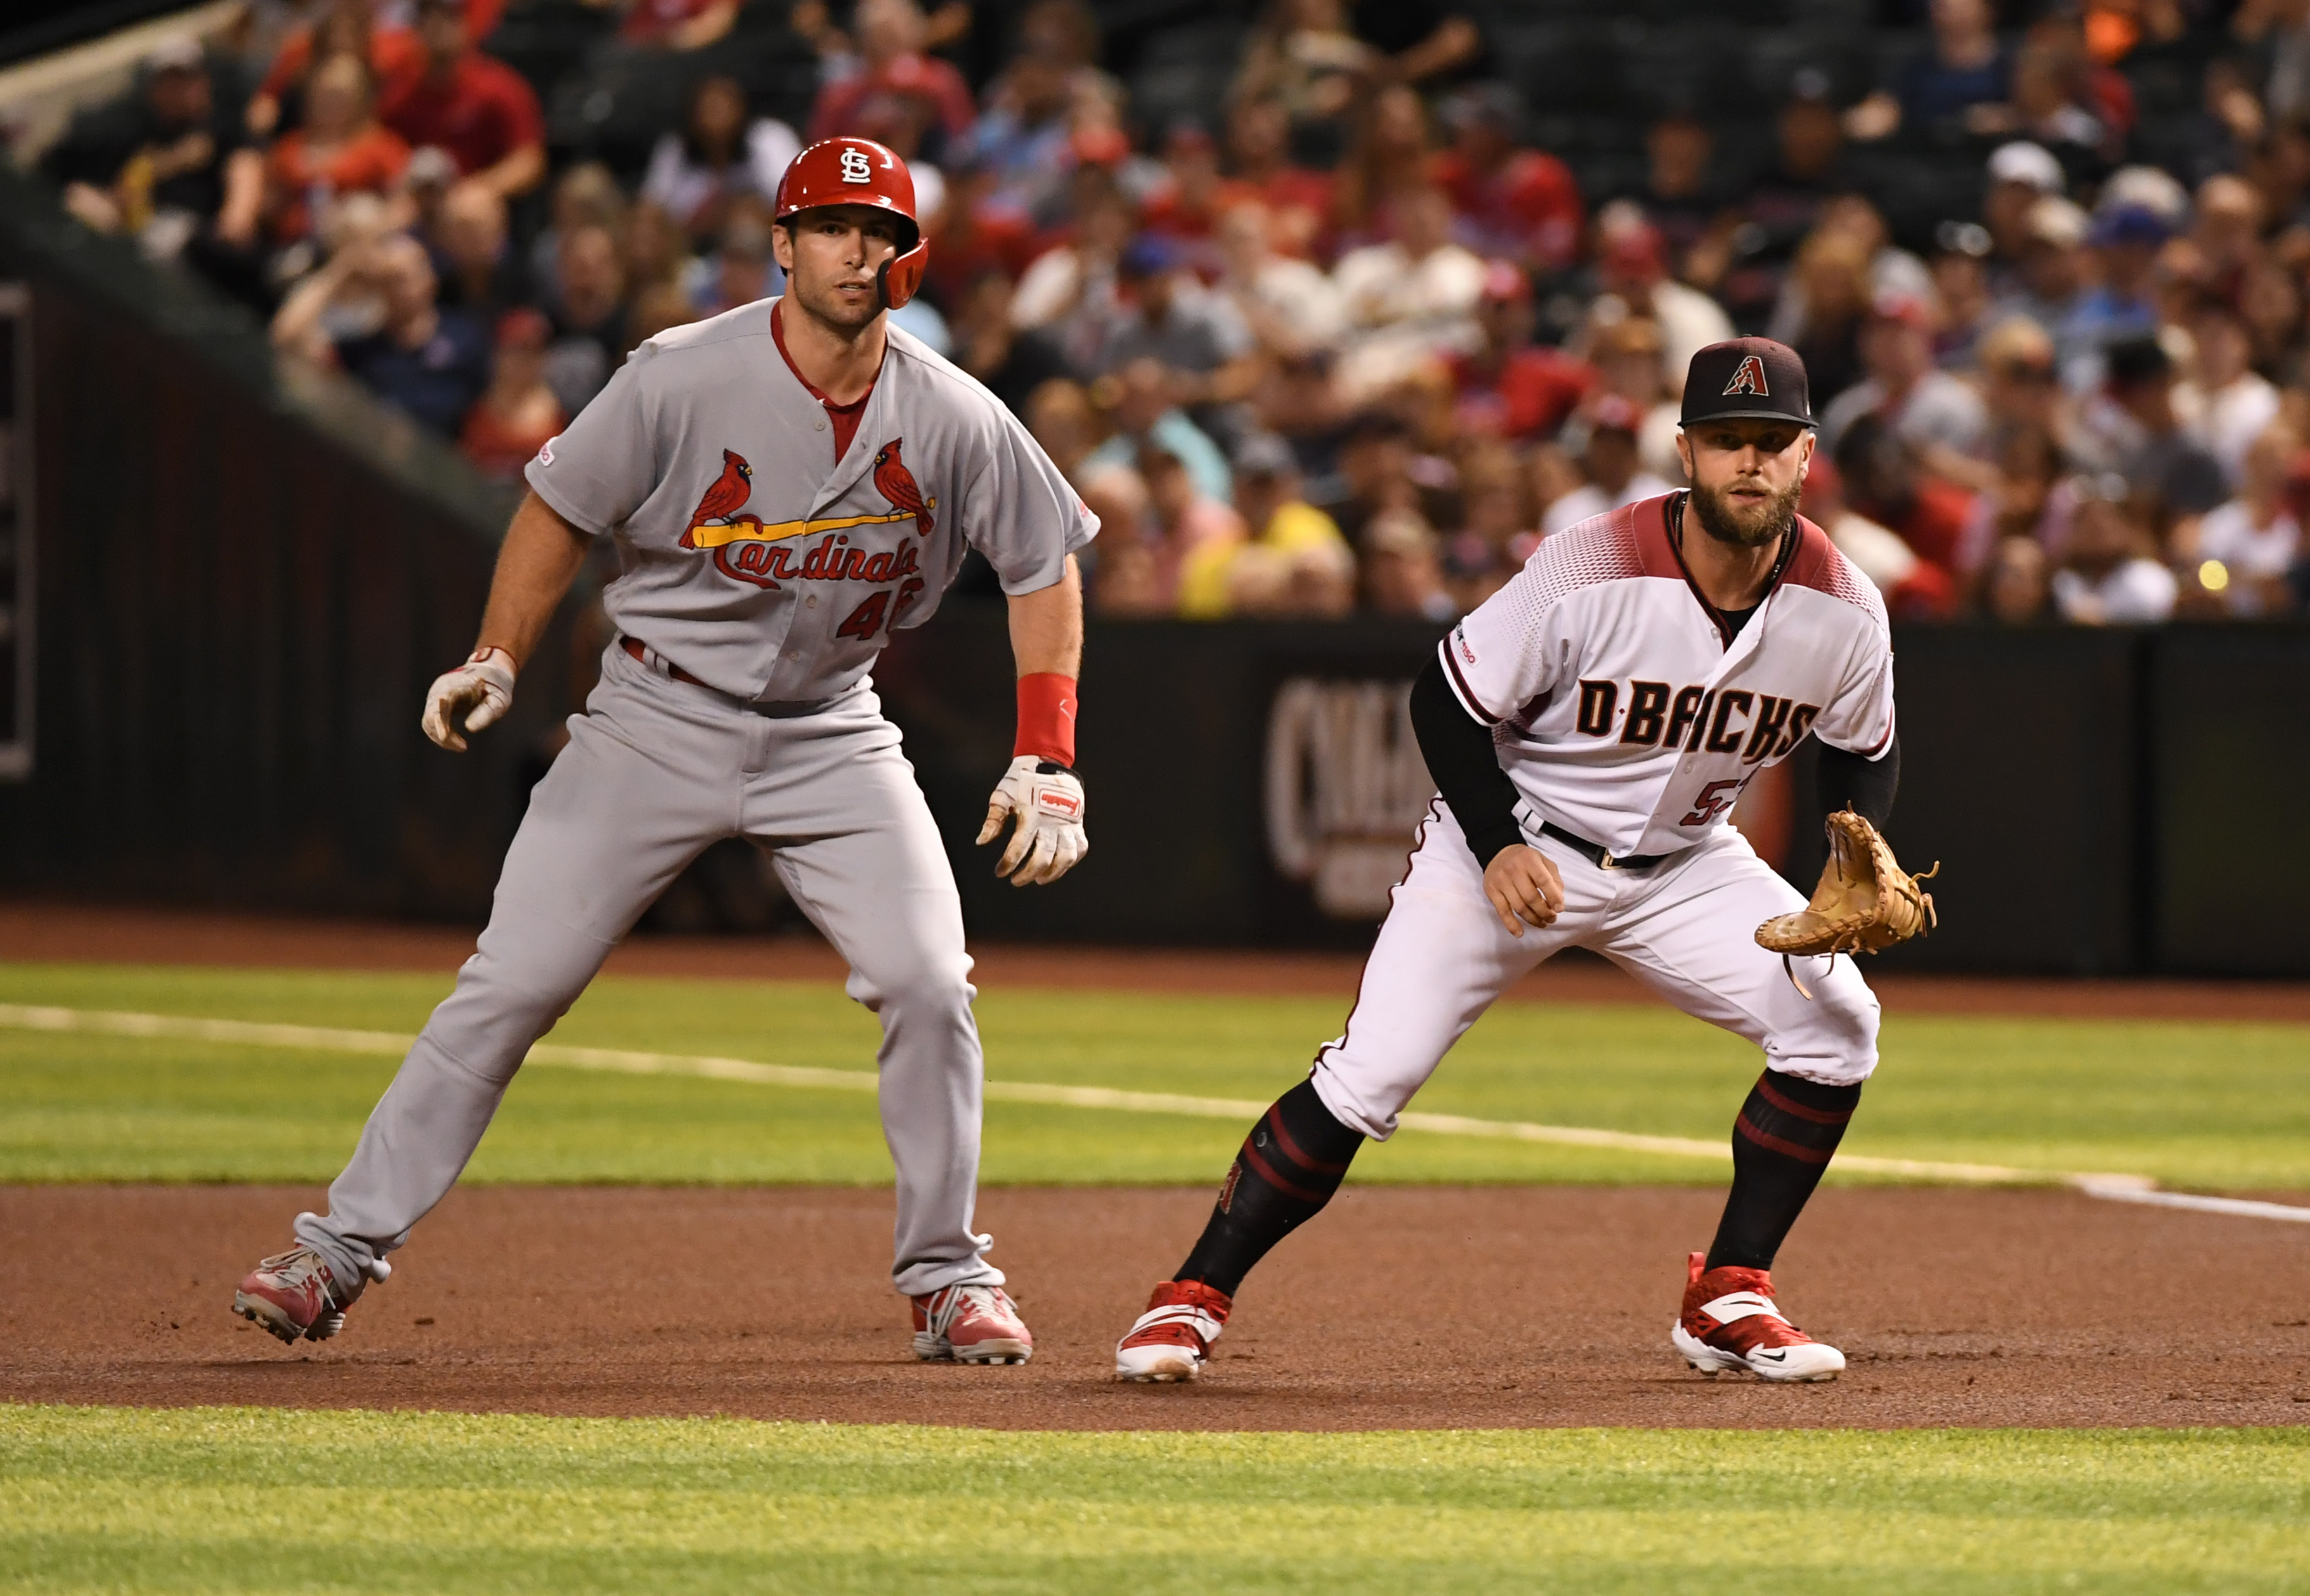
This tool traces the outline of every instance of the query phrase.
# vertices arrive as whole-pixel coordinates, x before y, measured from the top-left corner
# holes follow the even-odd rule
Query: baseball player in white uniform
[[[1832,1379],[1845,1360],[1781,1315],[1768,1274],[1777,1249],[1822,1174],[1877,1061],[1879,1005],[1849,958],[1780,958],[1757,943],[1757,927],[1806,903],[1726,822],[1743,785],[1811,736],[1820,742],[1823,794],[1881,826],[1898,783],[1891,647],[1878,593],[1795,507],[1814,442],[1805,371],[1792,350],[1760,338],[1705,347],[1690,361],[1678,445],[1692,488],[1614,510],[1546,539],[1515,578],[1455,628],[1412,690],[1413,724],[1440,796],[1432,805],[1368,960],[1345,1030],[1255,1127],[1229,1171],[1203,1236],[1117,1347],[1118,1377],[1156,1382],[1192,1378],[1225,1324],[1241,1279],[1270,1248],[1327,1202],[1365,1138],[1385,1139],[1446,1052],[1506,987],[1564,946],[1593,948],[1690,1013],[1759,1044],[1766,1066],[1734,1120],[1734,1183],[1712,1247],[1690,1255],[1674,1349],[1706,1373],[1746,1369],[1771,1381]]]
[[[916,1356],[983,1363],[1024,1363],[1033,1342],[972,1224],[980,1142],[982,1064],[958,893],[938,830],[866,675],[892,630],[926,620],[970,547],[986,554],[1006,592],[1019,681],[1018,744],[978,841],[1017,825],[996,868],[1018,885],[1055,880],[1085,854],[1082,789],[1071,770],[1082,608],[1075,558],[1098,524],[1025,429],[978,384],[887,321],[918,285],[925,259],[906,165],[881,144],[843,137],[803,151],[780,184],[774,242],[788,293],[648,340],[526,471],[530,493],[510,525],[473,658],[433,684],[423,717],[429,736],[450,750],[503,715],[526,658],[596,539],[612,539],[621,568],[603,603],[619,634],[567,746],[532,794],[477,946],[373,1113],[322,1214],[298,1216],[295,1245],[241,1281],[235,1308],[285,1340],[325,1338],[463,1171],[527,1050],[566,1011],[640,914],[690,860],[716,839],[743,836],[768,851],[791,895],[851,965],[847,993],[881,1019],[880,1104],[897,1176],[895,1288],[912,1300]]]

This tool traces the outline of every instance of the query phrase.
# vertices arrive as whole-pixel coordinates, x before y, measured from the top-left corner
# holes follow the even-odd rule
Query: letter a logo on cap
[[[1760,357],[1753,352],[1744,357],[1723,391],[1724,397],[1744,394],[1769,396],[1769,391]]]
[[[840,162],[842,179],[846,184],[866,184],[872,180],[871,160],[865,152],[855,148],[845,148],[842,152]]]

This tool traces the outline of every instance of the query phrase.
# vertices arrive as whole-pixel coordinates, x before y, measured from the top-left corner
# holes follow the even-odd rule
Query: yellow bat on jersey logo
[[[890,512],[769,524],[750,516],[741,516],[725,523],[692,525],[679,542],[681,547],[710,550],[742,542],[778,542],[829,531],[913,520],[916,513],[909,508]]]

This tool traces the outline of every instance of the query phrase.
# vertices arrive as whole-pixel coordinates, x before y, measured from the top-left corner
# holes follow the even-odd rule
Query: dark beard
[[[1719,542],[1738,548],[1758,548],[1778,541],[1793,525],[1803,486],[1802,477],[1768,502],[1756,525],[1744,525],[1720,496],[1695,486],[1689,496],[1703,532]]]

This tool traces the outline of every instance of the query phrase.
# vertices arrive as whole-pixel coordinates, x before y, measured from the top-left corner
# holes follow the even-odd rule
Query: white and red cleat
[[[337,1279],[330,1264],[314,1248],[300,1246],[265,1259],[239,1282],[234,1299],[234,1311],[290,1345],[302,1339],[320,1340],[334,1337],[343,1329],[346,1310],[358,1298],[367,1280],[357,1279],[349,1285]],[[390,1272],[390,1266],[381,1260],[370,1266],[374,1278],[381,1282]]]
[[[1171,1383],[1193,1380],[1209,1357],[1211,1343],[1220,1337],[1231,1309],[1231,1297],[1198,1281],[1164,1281],[1154,1289],[1148,1306],[1116,1348],[1116,1376],[1119,1380],[1143,1383]]]
[[[978,1364],[1025,1364],[1032,1355],[1033,1338],[1012,1301],[1000,1287],[964,1283],[912,1298],[915,1355],[923,1361],[951,1361]]]
[[[1744,1369],[1771,1382],[1813,1382],[1833,1380],[1845,1367],[1845,1357],[1837,1349],[1817,1341],[1790,1323],[1778,1310],[1768,1271],[1727,1266],[1705,1271],[1705,1253],[1689,1254],[1689,1279],[1680,1320],[1672,1327],[1672,1344],[1692,1367],[1709,1375]]]

